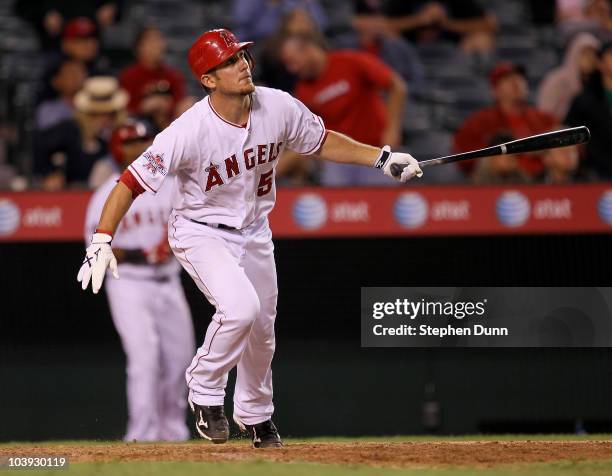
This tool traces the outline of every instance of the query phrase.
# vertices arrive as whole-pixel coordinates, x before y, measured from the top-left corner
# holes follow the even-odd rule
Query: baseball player
[[[191,435],[185,423],[186,401],[186,388],[183,378],[185,369],[192,357],[195,346],[191,316],[180,281],[180,265],[172,258],[167,238],[167,221],[171,210],[172,180],[167,180],[156,195],[144,195],[132,206],[114,235],[112,250],[122,276],[122,280],[108,280],[106,286],[113,322],[120,336],[127,358],[127,390],[129,418],[125,441],[185,440]],[[87,240],[96,227],[106,199],[116,184],[122,170],[141,154],[152,143],[152,137],[143,122],[128,122],[114,130],[110,142],[110,148],[116,163],[116,171],[93,195],[87,210],[85,231]]]
[[[118,278],[116,258],[110,246],[117,226],[134,199],[144,192],[158,194],[168,175],[176,174],[177,187],[168,226],[169,241],[175,256],[216,310],[202,344],[186,371],[190,405],[195,415],[196,430],[202,437],[217,443],[228,441],[229,429],[223,406],[228,372],[237,366],[233,418],[240,428],[249,431],[254,448],[282,447],[281,439],[271,418],[274,410],[271,363],[275,346],[274,323],[276,315],[277,285],[272,237],[267,218],[274,205],[276,194],[274,178],[276,164],[284,148],[332,161],[375,167],[391,177],[390,166],[396,163],[402,167],[401,182],[422,174],[417,162],[410,154],[392,153],[388,146],[381,148],[361,144],[341,134],[325,129],[323,122],[299,101],[282,91],[253,85],[251,74],[252,63],[248,51],[253,42],[239,42],[229,30],[219,29],[203,33],[190,48],[188,58],[193,73],[209,95],[195,104],[156,137],[152,145],[127,168],[110,194],[78,275],[85,290],[91,278],[94,294],[100,287],[108,266]]]

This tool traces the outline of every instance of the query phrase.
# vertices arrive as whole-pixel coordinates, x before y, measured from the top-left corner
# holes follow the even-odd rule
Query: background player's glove
[[[93,293],[97,294],[102,284],[107,267],[110,267],[114,277],[118,280],[119,276],[117,266],[117,261],[113,253],[110,245],[112,238],[110,235],[103,233],[95,233],[92,237],[91,244],[86,250],[86,254],[82,265],[78,273],[77,280],[82,283],[82,290],[86,289],[91,278]]]
[[[144,251],[143,252],[145,256],[147,263],[155,265],[164,263],[170,258],[171,250],[167,238],[164,238],[159,244],[152,248]]]
[[[380,156],[377,160],[374,166],[383,170],[384,174],[401,182],[406,182],[415,176],[421,177],[423,173],[416,159],[409,154],[403,153],[392,153],[389,146],[384,146]],[[393,176],[391,172],[391,164],[398,164],[404,167],[402,173],[399,177]]]

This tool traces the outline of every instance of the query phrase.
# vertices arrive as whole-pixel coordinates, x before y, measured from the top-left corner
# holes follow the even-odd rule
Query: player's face
[[[214,76],[215,84],[215,91],[230,95],[234,94],[243,95],[251,94],[255,89],[252,79],[249,62],[245,52],[239,51],[219,66],[212,71],[209,75]]]

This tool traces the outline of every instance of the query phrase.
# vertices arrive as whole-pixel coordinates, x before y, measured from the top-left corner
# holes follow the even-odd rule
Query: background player
[[[190,434],[185,422],[186,390],[183,375],[195,348],[191,316],[180,281],[180,267],[171,254],[167,239],[166,227],[171,208],[172,181],[168,180],[155,197],[148,195],[138,200],[125,216],[114,237],[113,252],[117,259],[122,280],[107,280],[106,288],[113,320],[121,339],[127,358],[127,390],[129,419],[125,441],[186,440]],[[120,173],[152,143],[152,136],[143,122],[132,121],[115,129],[111,137],[110,148],[116,163],[116,171],[93,195],[87,210],[85,235],[88,239],[95,229],[106,198],[115,185]]]
[[[359,143],[341,134],[326,130],[321,119],[308,110],[302,103],[282,91],[254,86],[251,77],[251,63],[245,50],[253,43],[239,43],[231,32],[222,29],[205,32],[193,43],[188,56],[191,69],[201,84],[210,94],[187,111],[156,137],[152,145],[126,170],[110,193],[78,276],[85,290],[91,278],[94,293],[98,291],[108,266],[118,278],[116,261],[110,244],[118,224],[136,197],[146,190],[155,194],[159,192],[169,174],[176,173],[177,189],[169,222],[169,239],[174,254],[216,310],[203,343],[186,372],[190,404],[196,415],[196,429],[201,436],[216,443],[224,443],[230,434],[223,408],[228,371],[237,366],[233,417],[240,427],[250,432],[254,447],[282,447],[277,429],[271,419],[273,412],[271,363],[275,346],[274,323],[276,315],[277,287],[272,238],[267,216],[275,202],[274,170],[281,152],[287,148],[304,155],[314,155],[331,161],[377,167],[390,176],[391,164],[403,165],[402,182],[422,173],[415,159],[408,154],[392,153],[387,145],[383,149]]]

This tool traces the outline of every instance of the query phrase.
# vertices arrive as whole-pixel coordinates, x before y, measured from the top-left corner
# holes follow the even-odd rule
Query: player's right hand
[[[420,178],[423,174],[418,162],[414,157],[406,153],[399,153],[393,152],[384,165],[383,170],[384,174],[401,182],[406,182],[415,176]],[[393,175],[392,166],[393,164],[397,164],[401,167],[402,173],[398,176]]]
[[[119,276],[117,266],[117,261],[112,251],[110,244],[112,240],[112,236],[104,233],[95,233],[92,237],[91,244],[86,250],[85,257],[77,276],[77,281],[82,282],[82,289],[85,291],[91,278],[93,293],[97,294],[102,284],[107,269],[109,266],[114,277],[118,280]]]

